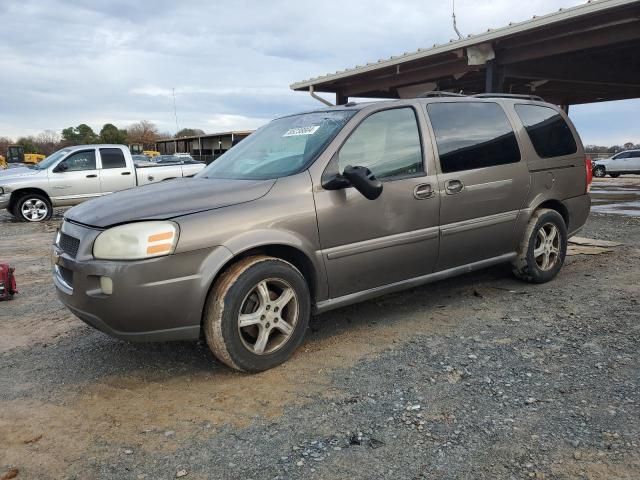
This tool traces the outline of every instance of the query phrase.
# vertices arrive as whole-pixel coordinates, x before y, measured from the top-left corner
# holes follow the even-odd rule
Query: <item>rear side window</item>
[[[542,158],[548,158],[574,154],[577,150],[577,146],[571,130],[560,114],[555,110],[549,107],[521,104],[514,107],[527,132],[537,154]]]
[[[503,109],[497,103],[461,102],[459,103],[432,103],[427,106],[429,117],[435,133],[442,172],[447,173],[500,165],[518,162],[521,158],[519,149],[515,135]]]
[[[102,162],[102,169],[126,168],[126,163],[124,155],[122,150],[117,148],[100,148],[100,154]]]
[[[347,165],[368,167],[376,177],[382,180],[387,180],[418,175],[423,172],[422,153],[419,131],[415,114],[413,108],[399,108],[377,112],[366,118],[354,131],[342,147],[338,157],[339,171],[342,172]]]

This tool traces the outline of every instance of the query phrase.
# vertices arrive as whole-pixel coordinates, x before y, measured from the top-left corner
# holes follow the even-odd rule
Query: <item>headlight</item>
[[[111,228],[98,235],[93,246],[93,254],[96,259],[125,260],[142,259],[173,254],[178,240],[179,228],[177,224],[167,221],[150,221],[148,222],[132,223]]]

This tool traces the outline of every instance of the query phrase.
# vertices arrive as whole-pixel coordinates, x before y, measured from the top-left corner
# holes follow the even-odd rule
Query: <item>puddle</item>
[[[591,211],[595,213],[620,215],[625,216],[640,217],[640,181],[636,178],[627,178],[623,184],[620,179],[610,179],[600,180],[597,184],[593,184],[591,190],[591,196],[592,202]]]

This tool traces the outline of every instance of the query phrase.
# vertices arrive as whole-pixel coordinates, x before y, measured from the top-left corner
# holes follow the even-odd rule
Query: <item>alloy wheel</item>
[[[539,228],[536,237],[536,241],[533,254],[537,265],[540,270],[545,271],[551,270],[559,260],[560,244],[561,239],[559,230],[554,223],[546,223]]]
[[[254,354],[263,355],[275,352],[287,343],[295,330],[299,315],[299,308],[297,295],[291,285],[281,279],[266,279],[254,286],[242,302],[238,319],[238,330],[244,347]]]
[[[47,217],[48,211],[48,207],[44,201],[40,199],[36,198],[30,198],[23,202],[21,206],[21,214],[27,221],[34,222],[40,221]]]

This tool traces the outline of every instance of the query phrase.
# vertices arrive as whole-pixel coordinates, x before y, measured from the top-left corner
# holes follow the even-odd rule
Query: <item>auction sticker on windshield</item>
[[[321,126],[317,125],[315,126],[301,127],[289,129],[283,136],[284,137],[310,135],[314,134]]]

